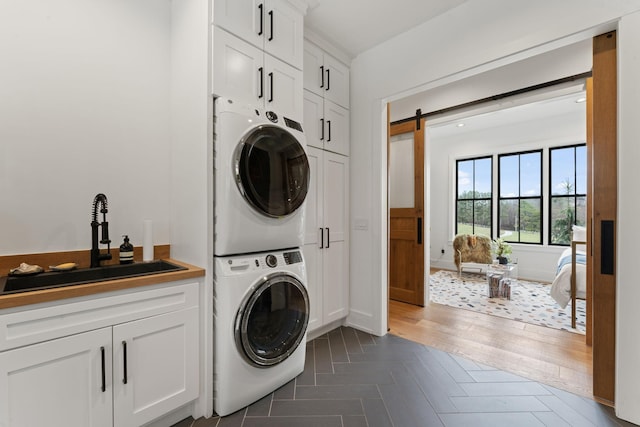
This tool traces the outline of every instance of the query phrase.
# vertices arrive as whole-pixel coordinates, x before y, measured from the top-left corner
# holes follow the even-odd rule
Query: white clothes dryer
[[[306,273],[302,250],[296,249],[214,258],[214,409],[218,415],[223,416],[230,414],[262,398],[293,379],[304,370],[306,343],[306,333],[309,317],[309,301],[306,285]]]
[[[305,151],[306,141],[300,124],[274,112],[257,109],[253,106],[239,105],[226,98],[218,98],[215,102],[214,130],[215,226],[214,250],[215,256],[222,256],[296,247],[304,245],[304,203],[309,187],[310,172],[308,160]]]

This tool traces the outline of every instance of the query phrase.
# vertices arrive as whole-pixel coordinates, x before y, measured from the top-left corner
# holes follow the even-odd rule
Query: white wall
[[[142,245],[142,223],[145,218],[153,219],[155,244],[169,243],[169,211],[170,157],[169,114],[170,6],[168,1],[150,0],[38,0],[20,1],[4,1],[0,18],[0,178],[0,255],[84,249],[91,247],[90,213],[94,196],[101,191],[107,195],[109,203],[110,236],[116,249],[122,241],[121,234],[129,234],[133,245]]]
[[[626,0],[598,1],[569,0],[561,2],[546,0],[525,3],[502,0],[479,0],[467,3],[437,18],[411,30],[358,56],[351,64],[351,169],[352,218],[369,220],[370,230],[353,230],[351,236],[351,313],[348,320],[352,325],[381,335],[386,332],[387,268],[386,192],[385,101],[404,97],[414,92],[444,85],[463,78],[588,38],[616,27],[616,19],[638,9],[638,2]],[[618,416],[640,423],[640,408],[631,405],[639,399],[638,390],[631,390],[631,384],[640,382],[640,367],[628,363],[623,374],[618,374]],[[621,24],[618,36],[622,47],[627,44],[628,62],[622,62],[621,76],[629,75],[627,80],[622,79],[618,92],[624,93],[627,85],[637,90],[637,83],[629,81],[638,73],[637,60],[631,51],[639,46],[638,33]],[[622,101],[627,110],[626,121],[624,114],[620,117],[621,140],[620,145],[623,152],[640,138],[640,130],[631,115],[638,112],[638,99],[627,95]],[[619,266],[618,289],[622,295],[635,285],[630,267]],[[622,304],[618,311],[619,324],[638,325],[640,315]],[[620,160],[620,174],[622,178],[637,178],[633,158]],[[619,234],[618,248],[630,249],[638,240],[634,233]],[[630,351],[630,359],[638,360],[637,343],[627,346],[619,341],[619,354]],[[637,197],[630,184],[621,186],[620,199]],[[630,339],[631,329],[619,333]],[[628,213],[620,218],[630,222],[631,217]],[[638,23],[635,18],[628,27]]]

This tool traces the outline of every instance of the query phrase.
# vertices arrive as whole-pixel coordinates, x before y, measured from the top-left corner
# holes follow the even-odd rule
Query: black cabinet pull
[[[320,88],[323,88],[324,86],[324,66],[320,66],[321,76],[321,81]]]
[[[273,102],[274,86],[274,79],[273,72],[271,72],[267,75],[269,75],[270,85],[270,97],[268,100],[268,102]]]
[[[261,4],[257,6],[260,12],[260,22],[258,35],[260,36],[263,35],[263,29],[264,11],[264,6],[265,5]]]
[[[106,373],[105,368],[106,370],[105,363],[105,347],[103,346],[100,348],[101,352],[101,391],[104,392],[106,391]]]
[[[325,123],[323,122],[325,122],[324,118],[322,118],[320,119],[321,123],[321,135],[320,140],[323,141],[325,137],[324,125]]]
[[[328,128],[328,137],[327,142],[331,142],[331,121],[329,120],[327,120]]]
[[[322,228],[319,228],[321,240],[320,238],[320,249],[324,248],[324,233]]]
[[[327,226],[326,230],[327,234],[327,239],[326,248],[329,248],[330,246],[330,230]]]
[[[259,93],[258,97],[259,99],[263,98],[264,94],[264,71],[263,67],[259,67],[258,71],[259,73]]]
[[[123,351],[123,384],[127,384],[128,380],[127,363],[127,345],[126,341],[122,341]]]
[[[422,244],[422,232],[423,234],[422,227],[422,219],[423,218],[419,217],[417,219],[417,244],[420,245]]]
[[[274,23],[273,10],[271,10],[270,12],[269,10],[270,24],[270,35],[268,39],[270,41],[272,41],[274,37],[273,38],[274,30]]]
[[[328,69],[326,70],[327,80],[326,89],[324,90],[329,91],[330,89],[330,69]]]

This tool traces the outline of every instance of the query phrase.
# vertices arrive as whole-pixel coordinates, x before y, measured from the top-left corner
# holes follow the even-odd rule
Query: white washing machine
[[[214,250],[215,256],[221,256],[297,247],[304,244],[304,203],[309,186],[310,173],[308,160],[305,151],[306,142],[300,123],[279,115],[275,112],[262,110],[246,105],[240,105],[227,98],[218,98],[215,102],[214,130],[215,174],[215,229]]]
[[[306,273],[302,250],[296,248],[289,250],[267,252],[214,258],[214,409],[218,415],[223,416],[230,414],[262,398],[293,379],[304,370],[307,325],[309,318],[309,301],[306,285]]]

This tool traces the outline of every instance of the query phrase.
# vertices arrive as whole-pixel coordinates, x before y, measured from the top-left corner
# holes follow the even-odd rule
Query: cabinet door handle
[[[325,125],[324,121],[325,122],[324,118],[322,118],[320,119],[321,125],[321,135],[320,140],[323,141],[325,136],[324,125]]]
[[[329,91],[330,89],[330,69],[328,69],[326,70],[327,80],[326,89],[324,90]]]
[[[327,234],[327,242],[325,247],[328,248],[330,247],[330,230],[327,226],[326,230]]]
[[[271,72],[267,75],[269,75],[270,85],[270,96],[268,100],[268,102],[273,102],[274,86],[274,79],[273,72]]]
[[[324,86],[324,66],[320,66],[321,75],[321,79],[320,88],[323,88]]]
[[[106,391],[106,379],[105,352],[105,347],[103,346],[100,348],[101,352],[101,391],[104,392]]]
[[[127,363],[127,345],[126,341],[122,341],[123,353],[123,384],[127,384],[128,380]]]
[[[273,10],[271,10],[270,12],[269,10],[270,24],[270,35],[268,39],[270,41],[272,41],[274,37],[274,19]]]
[[[331,121],[329,120],[327,120],[328,128],[328,137],[327,142],[331,142]]]
[[[261,36],[263,35],[263,30],[264,10],[264,6],[263,4],[259,4],[258,7],[260,13],[259,18],[260,21],[259,26],[259,30],[258,35]]]
[[[319,228],[320,234],[320,244],[319,248],[322,249],[324,246],[324,235],[323,228]]]
[[[264,71],[263,67],[259,67],[258,71],[259,73],[259,93],[258,97],[259,99],[263,98],[264,94]]]

